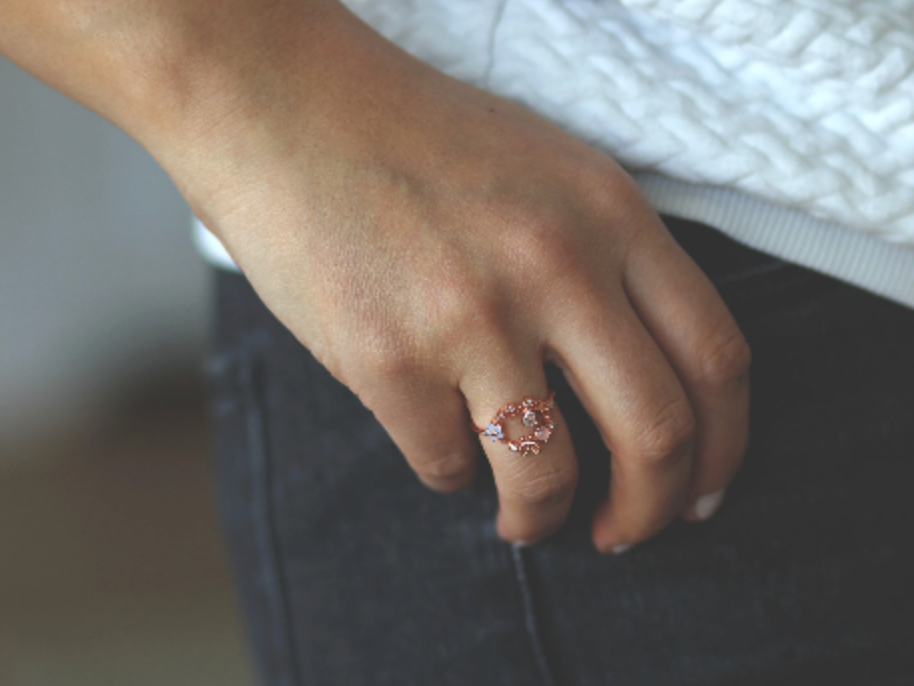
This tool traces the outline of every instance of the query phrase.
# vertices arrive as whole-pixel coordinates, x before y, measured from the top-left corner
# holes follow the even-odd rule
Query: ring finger
[[[524,410],[520,405],[526,397],[545,401],[549,394],[540,353],[533,351],[519,359],[516,351],[509,350],[506,345],[489,352],[461,381],[460,387],[466,398],[473,421],[479,428],[486,428],[492,423],[499,425],[506,439],[512,440],[538,433],[547,440],[541,442],[538,453],[511,450],[506,442],[485,434],[480,435],[486,455],[491,464],[499,496],[500,507],[497,527],[499,535],[506,540],[528,543],[544,538],[562,526],[571,507],[578,476],[578,465],[566,424],[559,409],[553,404],[547,414],[553,426],[549,428],[539,411],[530,416],[528,424],[523,424]]]

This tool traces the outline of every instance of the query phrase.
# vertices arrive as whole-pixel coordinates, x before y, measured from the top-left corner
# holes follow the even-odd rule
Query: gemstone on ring
[[[473,424],[474,431],[487,436],[493,441],[500,441],[507,444],[510,450],[526,456],[539,454],[542,448],[549,440],[553,434],[555,426],[551,416],[555,392],[551,392],[546,400],[542,400],[529,397],[524,398],[519,405],[514,403],[506,405],[497,412],[494,418],[484,430]],[[504,420],[519,417],[523,426],[533,430],[533,432],[515,439],[509,439],[505,434]]]
[[[503,440],[504,438],[503,427],[499,424],[494,422],[489,424],[484,433],[490,437],[494,441]]]

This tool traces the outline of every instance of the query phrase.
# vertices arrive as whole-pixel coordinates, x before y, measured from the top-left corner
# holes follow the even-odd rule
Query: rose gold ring
[[[545,401],[529,397],[525,397],[521,402],[508,404],[501,408],[486,428],[481,428],[473,423],[473,430],[477,433],[490,437],[492,441],[500,441],[507,444],[510,450],[525,455],[534,455],[539,453],[543,445],[548,442],[554,431],[554,424],[551,414],[551,410],[554,405],[554,390]],[[524,426],[532,429],[532,433],[523,436],[517,439],[509,439],[505,432],[505,424],[507,420],[519,416]]]

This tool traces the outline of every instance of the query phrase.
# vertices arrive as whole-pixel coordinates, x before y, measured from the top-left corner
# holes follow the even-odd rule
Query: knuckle
[[[492,331],[500,328],[499,296],[491,278],[461,263],[442,266],[432,288],[428,288],[422,295],[422,302],[411,309],[409,329],[414,332],[413,339],[416,356],[425,359],[448,358],[453,351],[461,349],[464,344],[477,342],[480,331]]]
[[[344,372],[341,376],[345,383],[359,398],[366,407],[375,411],[382,409],[391,389],[408,383],[415,377],[418,367],[411,356],[396,352],[381,354],[374,350],[373,354],[367,355],[350,356],[344,364]]]
[[[389,330],[374,334],[363,332],[359,337],[356,353],[349,356],[354,374],[370,383],[384,385],[388,382],[399,381],[413,373],[417,365],[412,346],[407,336]]]
[[[527,475],[523,478],[518,480],[513,489],[515,495],[526,504],[539,507],[554,505],[563,503],[570,498],[576,485],[578,476],[576,462],[566,467],[557,468],[543,474],[535,475]]]
[[[609,205],[609,208],[617,212],[622,208],[645,205],[646,201],[642,192],[631,176],[620,169],[605,170],[601,168],[590,177],[590,182],[587,186],[595,196],[600,198]]]
[[[528,282],[532,273],[546,281],[552,281],[567,274],[578,273],[583,252],[575,230],[573,218],[565,211],[557,209],[544,209],[530,214],[516,224],[510,240],[512,265],[518,278]]]
[[[416,465],[416,472],[428,486],[436,490],[447,492],[460,489],[467,485],[475,477],[474,468],[475,460],[462,452],[452,452],[441,454],[434,458],[425,460]]]
[[[370,363],[370,375],[377,383],[396,382],[408,377],[412,374],[415,367],[413,360],[410,356],[403,354],[399,351],[391,351],[382,356],[372,360]]]
[[[611,221],[615,225],[628,225],[636,222],[652,211],[643,193],[631,176],[620,169],[605,169],[601,167],[587,173],[581,184],[582,189],[592,201],[593,205],[607,221]]]
[[[438,336],[432,344],[436,349],[449,348],[452,344],[465,338],[472,340],[470,333],[477,334],[481,330],[488,330],[492,328],[493,323],[498,321],[497,300],[487,286],[479,281],[473,282],[465,278],[461,280],[455,280],[448,284],[438,287],[433,295],[435,299],[434,308],[434,320],[424,329],[432,339],[436,332]]]
[[[723,388],[748,375],[751,364],[751,351],[747,342],[735,323],[731,323],[725,330],[720,332],[708,343],[704,346],[698,357],[699,361],[699,381],[710,388]]]
[[[637,450],[642,460],[651,463],[666,464],[683,458],[695,435],[696,423],[694,413],[686,397],[681,396],[662,407],[645,429],[638,435]]]
[[[420,296],[425,302],[424,307],[428,310],[428,314],[436,318],[453,314],[460,315],[466,313],[473,304],[487,298],[485,282],[467,260],[456,256],[435,265],[434,272],[428,279],[432,287],[423,289]]]

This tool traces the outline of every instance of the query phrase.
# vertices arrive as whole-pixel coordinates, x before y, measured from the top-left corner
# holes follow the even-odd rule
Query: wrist
[[[415,96],[417,85],[441,75],[384,39],[336,1],[314,6],[307,17],[270,16],[237,32],[234,22],[226,32],[185,41],[171,65],[157,71],[154,86],[146,88],[131,109],[131,123],[123,126],[149,150],[172,177],[199,217],[221,238],[220,221],[247,202],[256,204],[267,189],[275,196],[281,180],[295,179],[285,195],[303,198],[327,190],[334,182],[342,188],[357,170],[353,167],[377,156],[407,150],[409,143],[391,135],[391,120],[404,125],[393,128],[415,130],[404,121],[423,109]]]
[[[329,46],[358,22],[335,0],[291,0],[271,3],[245,0],[227,3],[191,3],[206,6],[205,11],[189,11],[154,29],[149,41],[157,43],[155,49],[136,56],[140,64],[117,67],[106,105],[113,121],[139,141],[167,167],[194,152],[199,141],[216,137],[220,130],[250,124],[254,113],[293,105],[300,108],[307,100],[300,97],[303,91],[317,91],[323,63],[328,59]]]
[[[368,117],[365,93],[379,86],[379,81],[400,79],[417,64],[335,1],[311,3],[306,13],[294,9],[309,3],[293,0],[290,12],[264,10],[245,19],[208,24],[182,33],[178,45],[168,50],[140,87],[133,90],[120,118],[114,120],[144,146],[169,173],[199,216],[206,221],[210,212],[224,216],[244,197],[245,191],[263,185],[265,179],[283,177],[282,160],[290,160],[294,166],[326,167],[336,147],[344,145],[337,136],[338,130]],[[218,221],[205,222],[218,233]],[[226,202],[216,202],[216,196],[227,196]]]
[[[277,102],[276,96],[318,79],[325,45],[359,23],[337,0],[225,0],[216,3],[202,0],[8,0],[0,4],[0,52],[41,80],[115,123],[165,162],[190,141],[257,100]],[[296,83],[289,84],[290,73]]]

